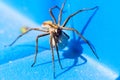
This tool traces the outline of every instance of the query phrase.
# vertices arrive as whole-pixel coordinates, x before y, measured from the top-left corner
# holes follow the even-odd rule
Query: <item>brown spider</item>
[[[52,18],[53,22],[51,21],[47,21],[43,22],[42,26],[44,27],[40,28],[31,28],[26,31],[17,37],[9,46],[11,46],[21,37],[25,34],[28,33],[28,32],[33,30],[45,32],[44,34],[41,34],[37,36],[36,41],[36,49],[34,61],[32,65],[30,66],[33,67],[36,62],[36,60],[38,52],[38,39],[41,37],[45,36],[50,35],[50,41],[49,39],[50,43],[50,47],[52,52],[52,56],[53,72],[53,76],[55,79],[55,71],[54,56],[54,52],[53,48],[56,48],[58,58],[59,64],[62,70],[62,67],[59,55],[58,46],[62,46],[63,48],[65,47],[67,42],[69,38],[69,36],[64,32],[62,31],[65,30],[74,31],[77,35],[83,39],[85,43],[87,43],[90,48],[98,60],[99,58],[92,47],[88,41],[85,37],[80,34],[82,33],[79,33],[76,29],[72,28],[69,28],[65,27],[67,23],[70,19],[70,18],[79,13],[84,11],[93,10],[97,8],[98,8],[98,6],[91,8],[86,8],[79,10],[67,17],[67,18],[62,25],[60,25],[62,17],[62,12],[65,4],[65,0],[64,3],[62,5],[61,9],[57,6],[55,6],[51,8],[50,9],[49,11]],[[56,20],[53,14],[52,10],[56,8],[60,10],[60,12],[58,16],[58,22],[56,22]]]

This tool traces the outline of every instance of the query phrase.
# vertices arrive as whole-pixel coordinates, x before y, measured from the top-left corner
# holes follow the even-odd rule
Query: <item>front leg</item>
[[[34,60],[33,64],[30,66],[33,67],[36,62],[38,51],[38,40],[39,38],[50,34],[48,33],[43,33],[45,34],[38,35],[36,39],[36,50]]]
[[[52,10],[56,8],[60,10],[61,9],[57,6],[55,6],[51,8],[50,7],[49,11],[55,25],[56,23],[57,25],[57,22],[53,13]]]
[[[53,76],[55,79],[55,65],[54,60],[54,56],[53,43],[53,35],[54,34],[50,33],[50,48],[52,52],[52,60],[53,72]]]
[[[30,28],[30,29],[20,35],[10,44],[5,46],[6,47],[7,46],[11,46],[20,38],[24,35],[33,30],[37,31],[48,32],[48,31],[43,30],[39,28]]]
[[[60,8],[60,12],[58,16],[58,25],[59,27],[62,19],[62,12],[66,2],[66,0],[64,0],[64,4],[63,2],[61,9]]]

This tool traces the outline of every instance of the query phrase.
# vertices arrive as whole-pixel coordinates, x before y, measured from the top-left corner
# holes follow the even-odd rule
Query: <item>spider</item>
[[[38,51],[38,39],[41,37],[49,35],[50,36],[49,40],[50,44],[50,48],[52,53],[52,57],[53,71],[53,76],[55,79],[55,69],[54,54],[54,47],[56,50],[59,64],[62,70],[62,65],[60,59],[58,46],[59,46],[63,48],[66,46],[68,41],[69,37],[63,30],[66,30],[75,32],[79,37],[83,39],[86,44],[87,42],[88,47],[89,46],[93,53],[96,57],[98,60],[99,58],[98,56],[89,42],[81,33],[76,30],[77,29],[65,27],[69,20],[74,16],[79,13],[84,11],[93,10],[97,8],[98,8],[98,6],[91,8],[87,8],[81,9],[68,16],[65,21],[64,21],[62,25],[60,24],[61,22],[63,9],[65,5],[66,0],[62,3],[62,5],[60,9],[58,6],[55,6],[49,9],[50,15],[53,21],[46,21],[42,23],[42,28],[30,28],[26,31],[17,37],[9,46],[11,46],[21,37],[27,33],[33,30],[37,31],[41,31],[44,32],[44,33],[37,36],[36,39],[36,48],[34,60],[33,64],[30,66],[33,67],[35,65],[37,57]],[[59,9],[60,13],[59,11],[58,19],[58,23],[56,20],[52,11],[54,11],[52,10],[56,8]]]

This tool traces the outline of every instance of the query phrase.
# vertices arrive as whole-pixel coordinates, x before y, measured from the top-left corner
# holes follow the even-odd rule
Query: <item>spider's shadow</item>
[[[68,50],[63,51],[63,53],[62,54],[64,58],[62,59],[74,59],[74,61],[72,65],[64,68],[65,70],[62,72],[56,75],[56,77],[57,77],[68,71],[73,68],[73,67],[82,65],[86,63],[87,61],[87,59],[83,56],[81,55],[83,51],[83,49],[81,45],[83,42],[78,41],[74,39],[71,39],[69,43],[68,42],[69,46],[68,44]],[[78,58],[80,58],[85,62],[78,64],[77,65],[78,61]],[[67,68],[67,69],[66,70],[66,68]]]
[[[73,39],[70,40],[68,44],[68,49],[63,51],[63,54],[62,54],[65,60],[66,59],[74,59],[74,61],[72,65],[68,67],[67,68],[67,69],[60,73],[55,76],[57,77],[68,71],[73,68],[73,67],[82,65],[86,63],[87,61],[87,60],[83,55],[82,57],[83,49],[81,45],[86,43],[82,41],[80,37],[77,39],[76,38],[75,33],[73,33]],[[82,36],[83,35],[88,26],[92,19],[95,15],[98,10],[98,7],[94,12],[89,18],[87,22],[83,28],[81,32]],[[81,58],[84,62],[80,64],[76,64],[78,63],[78,58]],[[73,23],[72,26],[74,26]],[[93,48],[94,48],[94,47],[92,44]]]

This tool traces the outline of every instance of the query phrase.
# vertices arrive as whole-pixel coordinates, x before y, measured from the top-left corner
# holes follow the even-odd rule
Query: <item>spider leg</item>
[[[61,6],[60,12],[58,16],[58,26],[60,26],[61,21],[62,17],[60,16],[62,16],[62,12],[66,2],[66,0],[65,0],[63,4],[62,3],[62,8]]]
[[[56,40],[55,35],[53,35],[53,36],[55,43],[56,50],[58,58],[59,64],[61,68],[62,69],[63,69],[62,66],[60,59],[59,51],[58,50],[57,39]]]
[[[63,27],[65,27],[67,23],[70,19],[72,17],[79,13],[84,11],[93,10],[97,8],[98,10],[98,6],[91,8],[86,8],[79,10],[67,17],[67,18],[64,22],[62,26]]]
[[[36,39],[36,50],[34,60],[33,64],[30,66],[33,67],[36,62],[38,51],[38,40],[39,38],[50,34],[48,33],[43,33],[45,34],[38,35]]]
[[[57,6],[53,6],[53,7],[49,9],[50,14],[53,20],[54,24],[57,24],[57,22],[53,13],[52,10],[56,8],[60,10],[61,9]]]
[[[39,28],[30,28],[29,30],[25,32],[20,35],[10,44],[5,46],[6,47],[7,46],[11,46],[21,37],[31,31],[34,30],[46,32],[48,32]]]
[[[51,32],[50,37],[50,46],[52,53],[52,58],[53,70],[53,76],[55,79],[55,69],[54,56],[53,45],[52,41],[53,43],[52,39],[53,41],[53,34]]]
[[[76,30],[77,29],[71,28],[61,27],[61,29],[65,30],[69,30],[74,31],[77,35],[78,33],[79,37],[81,37],[84,41],[85,42],[86,42],[92,51],[94,55],[95,55],[98,60],[99,58],[94,49],[89,42],[84,36],[81,36],[83,35]]]

